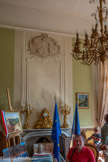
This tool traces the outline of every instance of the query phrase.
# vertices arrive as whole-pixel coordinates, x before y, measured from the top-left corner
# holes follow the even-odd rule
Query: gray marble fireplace
[[[33,148],[34,144],[38,143],[42,143],[44,139],[44,142],[49,142],[49,144],[53,142],[51,139],[51,137],[52,129],[25,129],[24,129],[22,134],[21,132],[21,141],[26,143],[27,147],[27,150],[29,154],[29,156],[32,156],[33,154]],[[63,142],[65,149],[65,158],[68,152],[70,143],[71,129],[69,128],[63,128],[61,129],[62,133],[62,136]],[[60,137],[60,149],[62,154],[63,149],[61,139]]]

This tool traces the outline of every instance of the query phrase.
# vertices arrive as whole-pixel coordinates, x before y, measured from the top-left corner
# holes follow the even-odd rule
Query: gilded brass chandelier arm
[[[108,8],[106,6],[102,7],[102,0],[100,0],[100,8],[98,5],[97,8],[96,12],[91,14],[91,17],[92,15],[95,19],[95,20],[99,22],[100,20],[100,22],[103,21],[105,22],[107,20],[108,12]]]
[[[78,52],[78,54],[73,52],[72,54],[75,59],[78,60],[82,60],[82,53],[79,54]]]
[[[90,65],[93,61],[93,54],[92,56],[90,52],[89,54],[89,50],[87,48],[84,52],[84,56],[82,57],[84,57],[81,63],[85,65]]]
[[[108,9],[105,5],[105,7],[103,7],[103,21],[106,22],[108,15]],[[105,15],[104,16],[104,14],[105,14]]]
[[[93,61],[93,59],[90,59],[88,62],[83,60],[81,63],[85,65],[91,65],[91,64]]]
[[[97,17],[98,10],[97,8],[96,12],[91,14],[91,16],[93,16],[94,17],[96,21],[100,21],[99,20]]]

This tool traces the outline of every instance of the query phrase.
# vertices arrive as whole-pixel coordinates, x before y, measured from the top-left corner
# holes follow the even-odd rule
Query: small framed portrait
[[[76,93],[76,98],[79,110],[80,109],[88,109],[89,107],[89,93]]]
[[[21,122],[20,113],[18,112],[16,112],[4,111],[4,117],[7,129],[8,133],[9,134],[13,133],[22,132],[22,126]]]

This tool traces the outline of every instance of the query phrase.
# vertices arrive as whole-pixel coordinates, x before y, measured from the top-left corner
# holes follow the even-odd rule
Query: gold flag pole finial
[[[56,101],[56,95],[54,97],[56,103],[57,99]]]

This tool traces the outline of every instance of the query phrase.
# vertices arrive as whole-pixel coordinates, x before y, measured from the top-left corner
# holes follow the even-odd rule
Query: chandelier
[[[83,64],[87,65],[91,65],[93,62],[97,65],[100,61],[104,64],[104,62],[108,57],[108,32],[106,22],[108,14],[108,10],[106,6],[105,7],[106,1],[107,0],[99,0],[99,2],[100,6],[97,6],[97,9],[95,13],[92,13],[92,17],[93,15],[96,21],[95,27],[92,27],[92,32],[89,38],[87,32],[85,32],[85,39],[83,45],[81,42],[79,38],[79,35],[77,31],[76,35],[76,40],[74,45],[73,54],[72,52],[73,57],[77,60],[81,60]],[[93,3],[97,0],[90,0],[89,3]],[[82,49],[81,51],[81,47],[82,45]],[[101,25],[98,25],[99,24]]]

